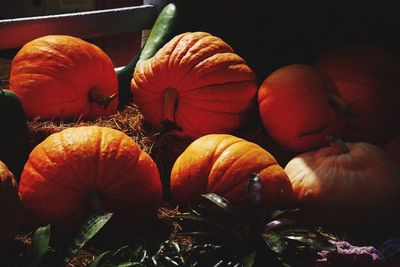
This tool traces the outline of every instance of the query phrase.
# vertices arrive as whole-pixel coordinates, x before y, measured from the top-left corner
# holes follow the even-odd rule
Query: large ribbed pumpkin
[[[260,177],[262,185],[262,192],[261,203],[267,207],[274,208],[281,206],[289,205],[292,199],[293,194],[291,185],[287,176],[275,159],[271,154],[256,144],[234,136],[226,134],[211,134],[199,138],[190,144],[186,150],[180,155],[173,166],[171,173],[171,189],[173,198],[179,203],[190,203],[197,200],[201,194],[212,192],[221,195],[236,204],[243,203],[249,177],[254,173],[258,173]]]
[[[0,225],[0,250],[6,247],[15,236],[18,230],[21,225],[23,217],[23,207],[20,198],[18,194],[17,183],[12,173],[8,169],[4,163],[0,161]]]
[[[47,119],[55,118],[68,119],[81,117],[91,119],[104,115],[109,115],[116,112],[118,100],[116,96],[118,91],[117,79],[113,64],[110,59],[100,48],[81,39],[75,37],[62,35],[49,35],[28,42],[21,48],[12,61],[10,75],[10,89],[16,93],[22,103],[27,117],[41,117]]]
[[[162,194],[161,184],[157,167],[149,155],[142,151],[132,138],[121,132],[107,127],[89,126],[69,128],[57,133],[53,134],[33,149],[23,171],[19,187],[19,191],[26,211],[26,225],[33,227],[50,223],[61,230],[75,228],[83,219],[99,208],[120,213],[128,213],[133,216],[151,213],[157,205],[161,202]]]
[[[133,95],[133,100],[140,108],[146,120],[159,129],[166,128],[175,128],[174,134],[193,138],[212,133],[228,133],[238,128],[246,117],[246,113],[254,103],[257,90],[256,76],[243,59],[237,55],[229,45],[219,38],[204,32],[190,32],[181,34],[175,37],[156,53],[154,57],[142,63],[136,69],[131,84]]]
[[[365,224],[374,221],[385,220],[385,216],[397,216],[400,197],[400,170],[396,165],[382,149],[370,143],[344,143],[339,139],[332,138],[330,146],[324,147],[318,150],[306,152],[295,157],[285,166],[285,170],[291,181],[296,198],[303,211],[308,213],[308,219],[333,225],[340,224],[348,226],[356,222]]]

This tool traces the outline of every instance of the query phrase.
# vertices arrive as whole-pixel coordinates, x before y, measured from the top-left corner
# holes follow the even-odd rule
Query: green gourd
[[[155,53],[166,43],[171,39],[178,20],[178,9],[176,3],[170,3],[164,7],[158,16],[151,30],[150,34],[143,47],[131,61],[124,67],[116,71],[118,79],[119,95],[119,109],[124,108],[124,106],[129,105],[131,101],[132,95],[130,88],[131,79],[135,69],[141,62],[154,56]]]
[[[15,93],[9,90],[0,89],[0,122],[1,126],[0,135],[0,160],[4,162],[15,176],[18,181],[19,177],[26,160],[28,152],[28,133],[26,117],[21,103]]]

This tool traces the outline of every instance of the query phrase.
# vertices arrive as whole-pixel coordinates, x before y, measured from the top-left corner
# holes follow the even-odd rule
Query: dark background
[[[364,1],[344,0],[331,1],[323,0],[311,0],[305,1],[291,0],[269,1],[253,1],[205,0],[201,1],[191,0],[183,0],[179,2],[184,5],[178,32],[193,31],[207,31],[221,38],[231,45],[238,54],[247,60],[248,64],[252,67],[261,81],[271,72],[277,68],[288,64],[299,63],[308,64],[313,62],[315,58],[328,49],[341,45],[356,43],[370,43],[384,47],[396,54],[400,54],[400,1],[390,0],[368,0]]]
[[[241,1],[235,0],[178,0],[180,15],[180,20],[175,34],[188,31],[206,31],[220,37],[233,47],[236,52],[246,60],[256,73],[261,83],[270,72],[284,65],[297,63],[310,64],[321,54],[328,49],[341,45],[355,43],[369,43],[384,47],[400,56],[400,0],[280,0]],[[123,34],[100,37],[90,41],[100,46],[112,59],[116,67],[126,65],[139,50],[141,42],[141,31]],[[95,9],[103,9],[143,4],[141,0],[95,0]],[[41,11],[24,9],[24,5],[31,2],[19,1],[20,8],[13,11],[17,15],[26,16],[28,11],[37,16]],[[0,51],[0,58],[12,58],[19,48],[6,51]],[[44,1],[34,0],[39,3]],[[8,38],[1,35],[0,38]]]

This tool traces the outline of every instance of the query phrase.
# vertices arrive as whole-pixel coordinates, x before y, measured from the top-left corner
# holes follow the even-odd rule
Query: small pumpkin
[[[356,116],[350,116],[346,118],[346,139],[355,142],[370,142],[379,145],[383,145],[395,136],[400,134],[400,123],[393,122],[393,118],[398,118],[400,115],[399,99],[400,93],[400,61],[398,57],[383,48],[367,44],[361,44],[338,47],[328,51],[323,54],[316,60],[315,65],[318,69],[324,72],[336,85],[343,99],[350,104],[353,112]]]
[[[175,37],[165,45],[150,59],[137,66],[132,79],[131,86],[134,101],[139,107],[147,121],[159,129],[172,129],[171,133],[181,136],[195,138],[212,133],[229,133],[239,127],[244,120],[249,109],[253,106],[257,90],[256,76],[243,59],[237,55],[229,45],[219,38],[208,33],[202,32],[186,32]]]
[[[161,202],[162,194],[161,184],[157,167],[149,155],[140,149],[133,139],[120,131],[108,127],[90,126],[80,126],[66,129],[51,135],[33,149],[23,170],[19,187],[19,191],[26,213],[26,227],[35,227],[46,224],[52,224],[58,233],[62,234],[75,229],[85,218],[98,209],[102,209],[122,214],[128,213],[132,216],[151,215],[157,205]]]
[[[115,113],[118,105],[118,87],[117,78],[113,64],[108,56],[98,47],[79,38],[63,35],[48,35],[33,40],[25,44],[16,55],[11,63],[10,78],[10,90],[16,93],[22,103],[23,107],[28,118],[39,117],[46,119],[58,118],[63,119],[80,118],[91,119]]]
[[[28,152],[28,131],[26,118],[21,103],[15,93],[9,90],[0,89],[0,122],[1,126],[0,135],[0,160],[5,163],[18,180],[26,160]]]
[[[387,143],[384,148],[385,150],[392,159],[396,162],[398,167],[400,168],[400,136],[394,138]]]
[[[173,199],[177,202],[187,204],[197,200],[201,194],[212,192],[224,197],[233,203],[239,204],[244,202],[246,188],[249,177],[254,173],[258,173],[260,177],[262,186],[262,192],[261,203],[265,206],[272,208],[280,206],[289,206],[293,197],[291,185],[287,176],[275,159],[270,153],[256,144],[234,136],[226,134],[211,134],[199,138],[190,144],[187,148],[178,158],[174,164],[171,173],[171,190]]]
[[[12,173],[8,169],[4,163],[0,161],[0,212],[1,216],[0,225],[0,250],[6,248],[15,236],[18,230],[21,225],[23,218],[23,208],[20,197],[18,194],[17,183]]]
[[[336,138],[331,138],[330,146],[301,154],[295,157],[285,166],[285,170],[292,184],[294,193],[300,207],[307,212],[311,211],[309,219],[333,225],[342,225],[347,226],[357,222],[371,222],[375,220],[381,220],[393,211],[397,204],[400,192],[400,170],[382,149],[370,143],[345,143]]]
[[[332,133],[339,135],[343,132],[344,122],[341,117],[346,113],[347,107],[340,97],[335,86],[328,78],[311,66],[298,64],[284,66],[275,71],[268,76],[260,86],[258,93],[259,112],[264,126],[269,135],[277,142],[288,150],[296,152],[303,152],[326,145],[326,137]]]

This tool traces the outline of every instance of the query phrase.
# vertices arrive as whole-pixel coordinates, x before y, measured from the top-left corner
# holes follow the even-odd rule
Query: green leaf
[[[118,257],[122,258],[124,254],[128,252],[129,253],[131,252],[132,248],[131,246],[127,245],[119,248],[113,253],[112,257]]]
[[[175,219],[182,220],[199,221],[208,223],[210,221],[204,217],[203,216],[191,213],[181,213],[179,214],[173,215],[169,218]]]
[[[234,208],[232,204],[229,201],[222,197],[214,193],[206,193],[208,194],[203,194],[201,195],[203,202],[203,203],[211,205],[213,207],[215,207],[226,213],[231,213]]]
[[[214,235],[208,232],[200,231],[194,231],[190,232],[183,232],[175,234],[177,236],[183,236],[200,237],[215,237]]]
[[[265,227],[265,229],[271,229],[278,228],[278,227],[290,225],[295,223],[295,221],[291,219],[287,218],[284,218],[280,219],[274,220],[268,223]]]
[[[245,267],[252,267],[256,264],[255,263],[256,252],[253,252],[249,254],[243,257],[242,256],[241,262],[242,266]]]
[[[67,255],[64,259],[64,263],[68,263],[74,254],[80,249],[107,223],[113,214],[105,211],[100,211],[89,218],[85,224],[81,228],[76,235],[73,240],[67,251]]]
[[[263,239],[269,247],[270,249],[276,253],[280,254],[286,249],[287,245],[284,241],[280,234],[277,233],[273,231],[264,231],[266,232],[262,233],[262,237]]]
[[[297,232],[291,232],[293,233],[288,233],[282,234],[283,237],[287,239],[299,242],[307,245],[319,250],[327,250],[329,251],[336,247],[335,246],[322,237],[317,233],[313,232],[301,232],[303,233]]]
[[[46,254],[48,249],[50,237],[50,225],[48,225],[39,228],[35,231],[32,242],[32,251],[35,261],[39,262],[42,257]]]
[[[276,219],[283,216],[294,216],[294,217],[298,214],[299,210],[300,209],[294,209],[290,210],[277,210],[272,213],[271,217],[272,219]]]
[[[98,256],[92,261],[88,267],[97,267],[102,265],[98,265],[108,256],[109,256],[112,251],[110,250],[104,252]]]
[[[108,267],[144,267],[145,265],[141,263],[135,262],[119,262],[121,263],[111,264],[105,265]]]

